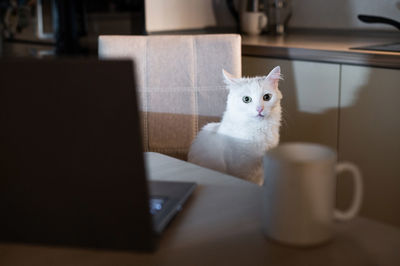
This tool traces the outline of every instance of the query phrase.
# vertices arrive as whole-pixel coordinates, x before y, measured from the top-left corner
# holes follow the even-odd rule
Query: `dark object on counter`
[[[259,8],[259,1],[257,0],[249,0],[247,1],[246,12],[256,12],[260,11]]]
[[[392,26],[400,30],[400,22],[397,21],[389,18],[377,16],[368,15],[364,15],[360,14],[359,16],[358,14],[358,19],[363,22],[368,23],[378,23],[387,24]]]
[[[287,30],[288,23],[292,15],[292,11],[291,0],[264,0],[264,3],[268,19],[268,32],[271,34],[280,35],[284,34]]]
[[[59,0],[55,2],[57,12],[56,31],[56,55],[72,55],[77,54],[86,53],[82,47],[79,42],[79,38],[87,35],[86,21],[84,9],[83,2],[78,0]]]
[[[236,31],[239,32],[240,32],[240,18],[239,14],[235,8],[235,6],[233,0],[226,0],[226,3],[229,11],[233,17],[235,21],[236,25]]]

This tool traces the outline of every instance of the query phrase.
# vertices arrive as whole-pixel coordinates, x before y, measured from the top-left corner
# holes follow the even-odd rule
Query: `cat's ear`
[[[282,78],[280,66],[278,66],[271,70],[271,72],[267,75],[266,80],[269,80],[267,81],[272,82],[276,87],[278,84],[279,80],[283,79]]]
[[[223,80],[225,84],[229,86],[229,85],[233,85],[238,84],[238,83],[240,79],[236,78],[231,74],[223,69],[222,72],[223,76]]]

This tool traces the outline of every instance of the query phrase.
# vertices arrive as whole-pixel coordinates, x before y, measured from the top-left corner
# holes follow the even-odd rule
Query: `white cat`
[[[242,178],[261,185],[263,184],[263,177],[262,158],[265,151],[278,145],[279,141],[279,130],[281,122],[281,107],[280,103],[282,95],[278,88],[278,83],[281,78],[280,67],[278,66],[273,69],[267,76],[250,78],[235,78],[230,74],[223,70],[224,81],[229,91],[227,102],[226,110],[220,123],[209,123],[203,127],[192,144],[188,156],[188,161],[209,168]]]

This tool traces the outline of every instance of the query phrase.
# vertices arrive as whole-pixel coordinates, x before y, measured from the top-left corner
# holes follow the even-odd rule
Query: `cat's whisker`
[[[282,126],[286,127],[287,129],[290,125],[290,124],[287,119],[288,113],[287,114],[286,110],[285,110],[280,111],[282,112],[281,121],[282,122]]]
[[[284,118],[282,118],[281,123],[281,131],[282,129],[289,130],[291,127],[290,119]]]
[[[282,118],[281,123],[282,121],[282,125],[281,126],[285,128],[289,128],[290,126],[290,125],[287,121],[286,119]]]

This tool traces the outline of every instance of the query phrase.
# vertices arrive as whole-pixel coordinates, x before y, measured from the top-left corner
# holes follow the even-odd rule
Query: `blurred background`
[[[98,35],[145,35],[170,34],[241,33],[245,13],[263,13],[268,19],[267,26],[254,36],[242,34],[242,69],[245,76],[264,75],[267,69],[280,65],[285,77],[281,84],[283,95],[284,124],[281,129],[281,141],[306,141],[324,144],[336,149],[340,160],[349,160],[360,166],[365,178],[365,196],[361,215],[400,227],[400,167],[398,160],[400,153],[400,122],[398,114],[400,54],[400,0],[171,0],[0,0],[0,58],[21,57],[45,58],[50,57],[98,57]],[[345,208],[350,201],[352,193],[352,184],[339,178],[338,187],[338,206]],[[362,14],[381,17],[380,23],[364,23],[358,18]],[[359,52],[356,48],[381,44],[375,51]]]
[[[138,35],[144,34],[195,33],[220,33],[239,32],[240,17],[244,11],[257,11],[264,12],[268,17],[268,24],[263,33],[268,34],[281,34],[291,29],[354,30],[364,30],[397,31],[394,27],[383,24],[365,24],[357,19],[357,14],[368,14],[400,20],[400,1],[394,0],[342,0],[330,1],[308,0],[81,0],[0,0],[0,57],[29,56],[38,57],[60,55],[97,55],[97,38],[99,34]]]
[[[2,49],[1,53],[3,57],[39,57],[59,55],[97,55],[97,37],[101,34],[145,34],[144,19],[144,1],[138,0],[64,0],[0,0],[0,11],[2,39]]]

